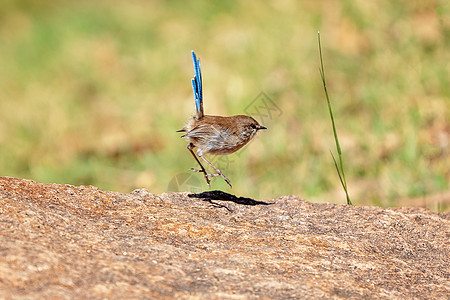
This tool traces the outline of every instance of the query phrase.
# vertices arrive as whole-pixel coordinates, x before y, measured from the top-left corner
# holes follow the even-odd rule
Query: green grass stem
[[[332,152],[330,151],[332,157],[339,177],[341,184],[345,192],[347,204],[353,205],[350,199],[347,186],[344,169],[343,167],[342,152],[340,146],[333,115],[331,104],[327,90],[324,70],[321,43],[320,36],[320,32],[318,32],[318,40],[320,59],[320,66],[319,70],[321,77],[328,106],[330,116],[332,124],[333,131],[336,147],[339,159],[339,165],[336,159]]]

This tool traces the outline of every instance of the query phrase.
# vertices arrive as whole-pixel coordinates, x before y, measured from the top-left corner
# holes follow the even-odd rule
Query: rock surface
[[[194,195],[186,193],[152,194],[143,189],[127,194],[104,191],[94,187],[36,183],[30,180],[2,177],[0,183],[0,298],[62,298],[202,298],[206,299],[289,298],[379,298],[384,299],[403,298],[448,299],[450,291],[449,276],[450,257],[449,248],[449,213],[439,213],[417,208],[383,209],[375,207],[353,207],[342,205],[309,203],[297,197],[287,196],[263,202],[215,191]]]

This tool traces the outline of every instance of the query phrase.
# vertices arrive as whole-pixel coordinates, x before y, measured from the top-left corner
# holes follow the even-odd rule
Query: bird
[[[237,151],[247,144],[256,134],[259,130],[268,129],[261,125],[252,117],[245,115],[223,116],[205,115],[203,105],[203,95],[202,78],[200,61],[193,50],[191,52],[194,69],[194,76],[191,80],[196,108],[196,114],[188,120],[186,124],[182,129],[177,131],[186,133],[180,137],[188,139],[187,148],[198,164],[200,169],[191,168],[192,171],[203,173],[208,186],[212,177],[221,176],[228,185],[232,188],[230,180],[215,166],[204,156],[205,154],[220,155],[226,155],[231,154]],[[217,172],[213,174],[209,174],[203,166],[198,157],[208,164],[212,168]],[[195,154],[194,152],[195,147],[197,149]]]

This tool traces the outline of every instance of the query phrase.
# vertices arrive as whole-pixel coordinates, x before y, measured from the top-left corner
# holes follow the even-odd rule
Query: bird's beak
[[[263,126],[260,125],[258,128],[258,130],[265,129],[267,129],[267,127]]]

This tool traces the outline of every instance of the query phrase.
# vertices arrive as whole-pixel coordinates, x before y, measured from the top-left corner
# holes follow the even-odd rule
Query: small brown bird
[[[216,167],[204,157],[204,154],[209,153],[216,155],[226,155],[234,153],[245,145],[255,136],[257,131],[263,129],[268,129],[260,125],[256,120],[249,116],[239,115],[229,117],[204,115],[203,108],[202,80],[200,62],[192,50],[192,56],[195,74],[192,83],[196,106],[196,115],[188,121],[187,125],[177,132],[187,132],[182,137],[190,140],[187,148],[200,166],[200,170],[192,169],[193,171],[203,173],[209,186],[211,177],[221,176],[230,187],[232,187],[229,179]],[[203,166],[193,151],[196,146],[197,149],[196,154],[215,170],[217,174],[208,174]]]

